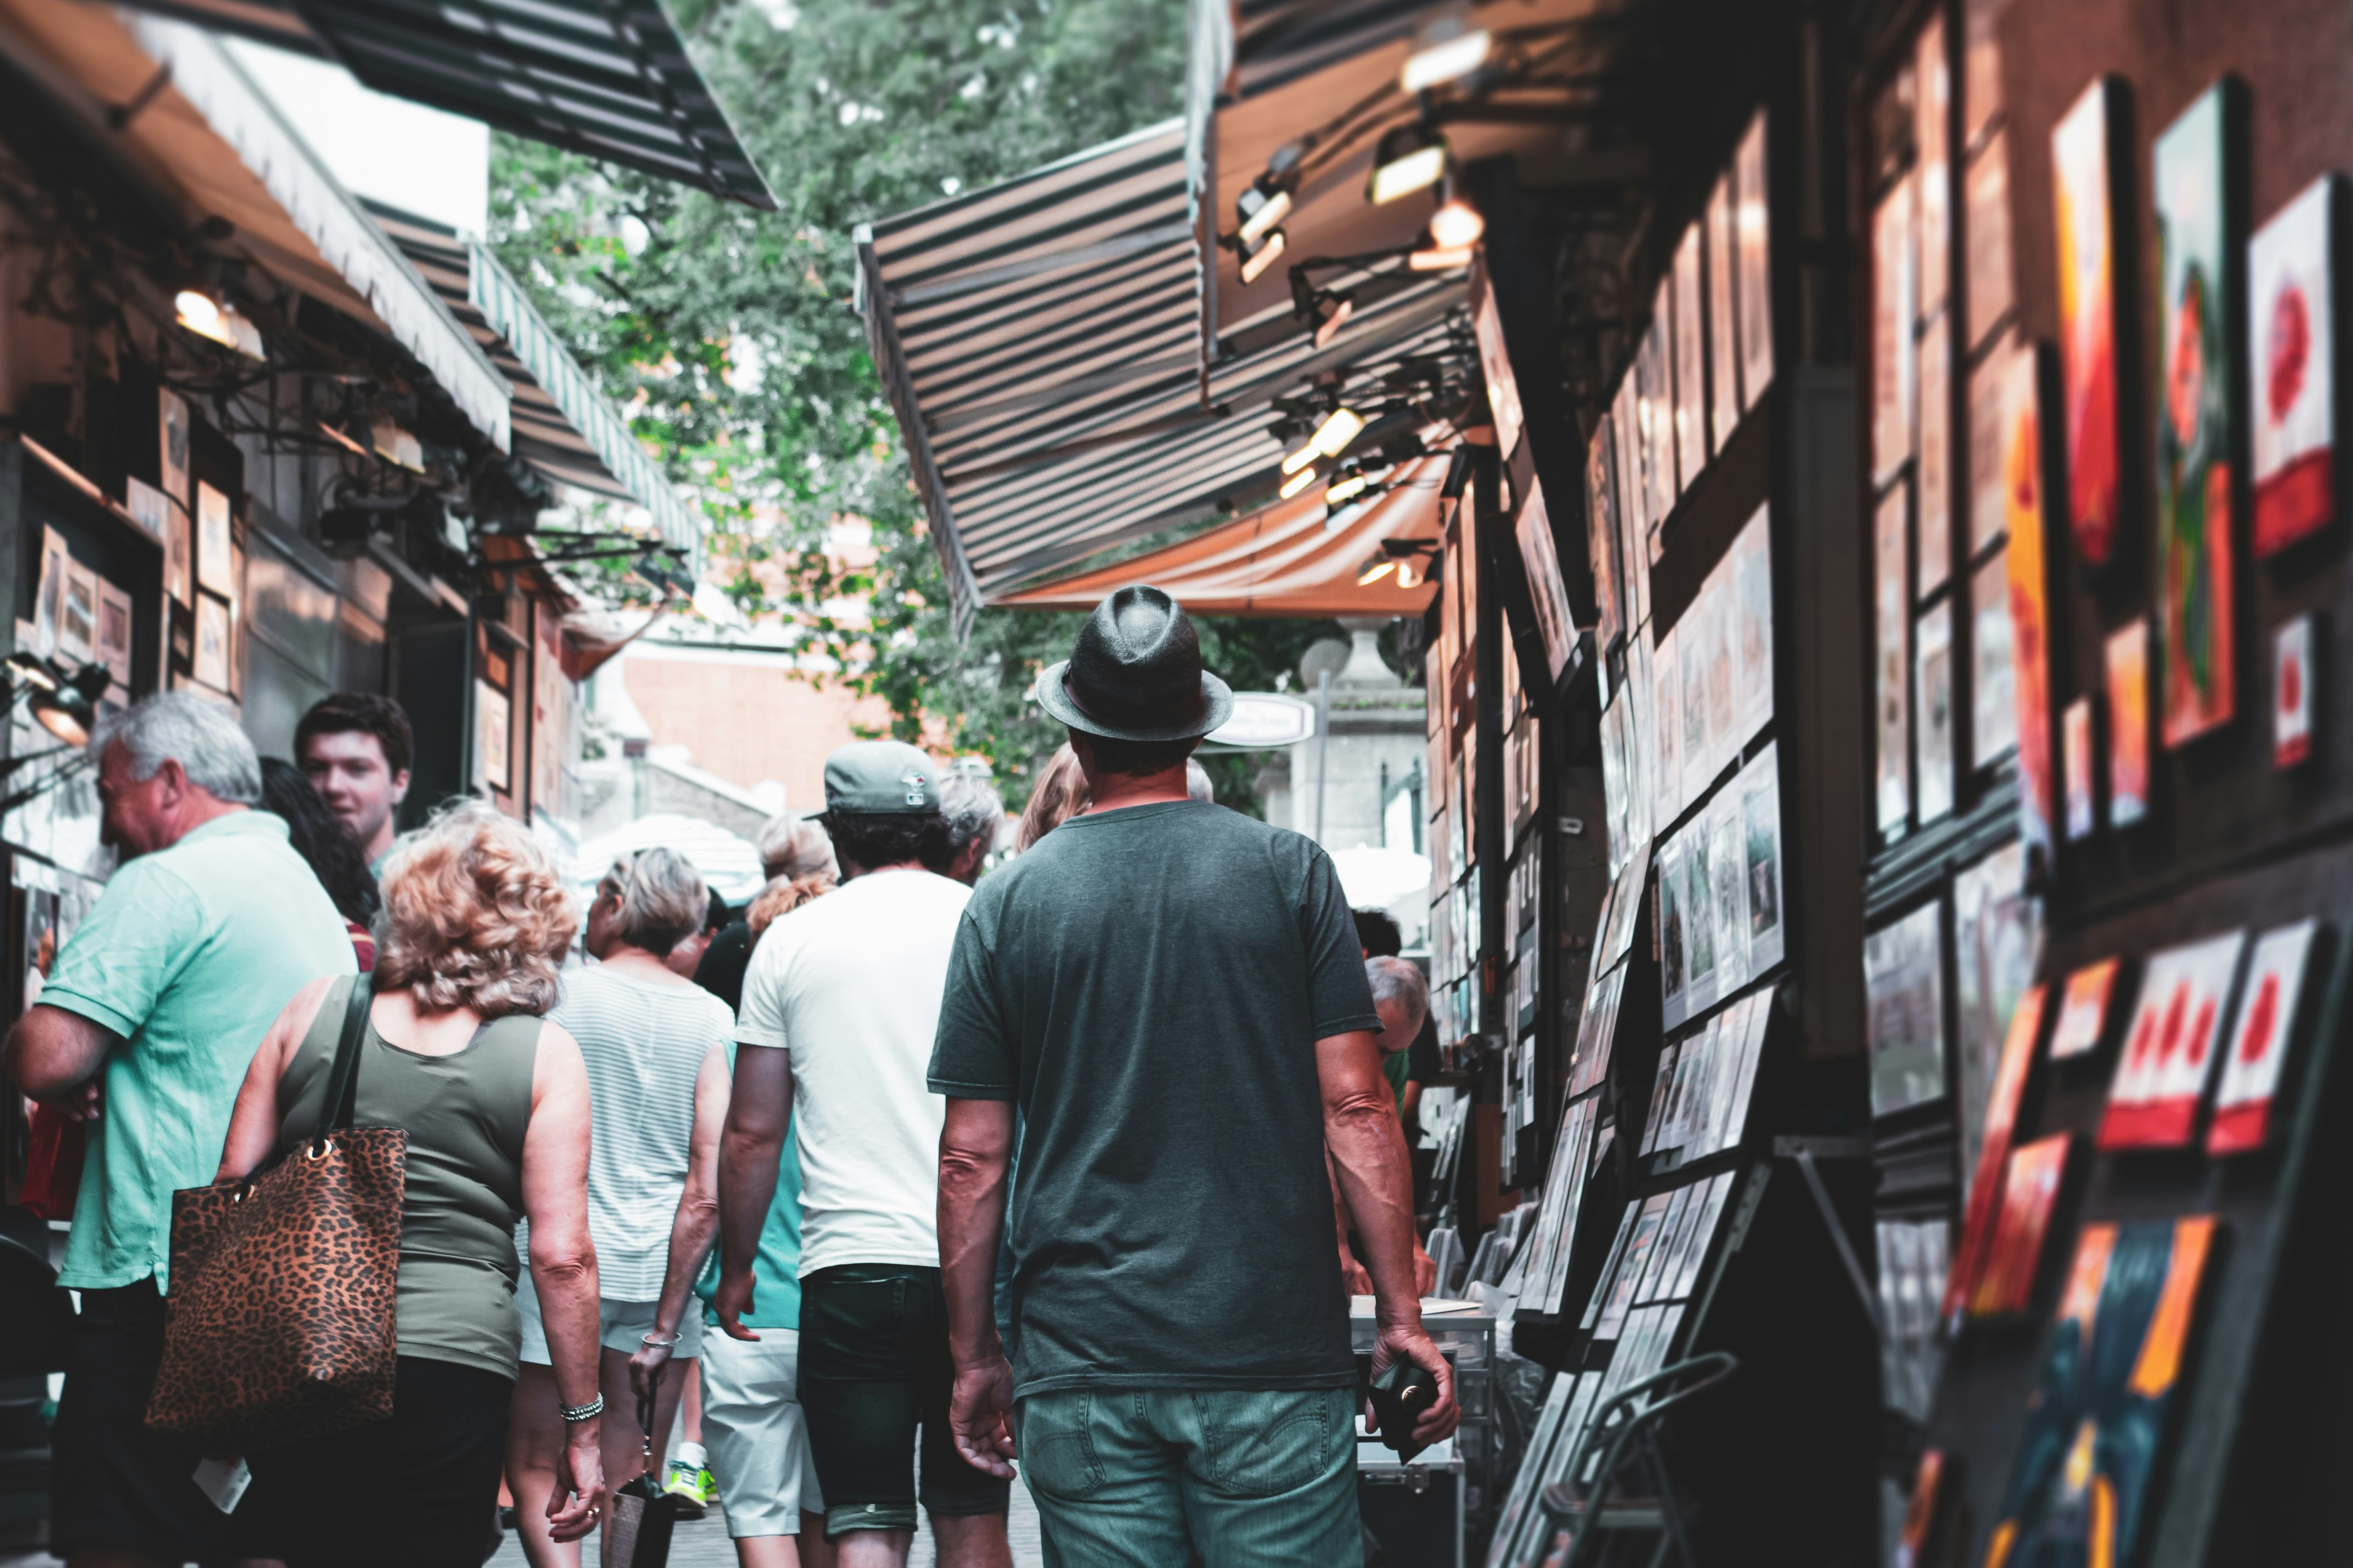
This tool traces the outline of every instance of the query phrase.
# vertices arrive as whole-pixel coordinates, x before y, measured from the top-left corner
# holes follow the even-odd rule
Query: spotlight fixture
[[[1492,47],[1492,35],[1487,29],[1470,26],[1468,5],[1454,6],[1418,28],[1412,48],[1404,64],[1400,79],[1403,91],[1412,95],[1466,76],[1483,65]]]
[[[1360,574],[1356,580],[1357,586],[1369,586],[1396,569],[1398,563],[1392,561],[1380,560],[1368,564]]]
[[[1279,499],[1287,500],[1298,495],[1314,483],[1317,477],[1312,466],[1300,469],[1283,483],[1279,491]]]
[[[1475,256],[1472,247],[1447,248],[1426,247],[1409,253],[1408,263],[1409,269],[1423,272],[1450,271],[1469,266]]]
[[[1244,247],[1240,271],[1240,281],[1246,285],[1255,282],[1283,253],[1286,247],[1286,237],[1282,230],[1276,228],[1265,234],[1262,241],[1252,246],[1246,234],[1242,241]]]
[[[1446,173],[1450,153],[1444,137],[1433,127],[1419,122],[1396,127],[1380,138],[1367,190],[1368,201],[1380,205],[1435,184]]]
[[[1336,507],[1360,494],[1368,488],[1369,479],[1360,470],[1336,479],[1326,488],[1325,498],[1327,504]]]
[[[56,665],[36,654],[18,654],[6,660],[8,669],[29,694],[27,705],[35,719],[58,740],[73,748],[86,746],[96,722],[96,704],[108,689],[111,677],[104,663],[86,663],[70,678],[64,676]]]
[[[1485,226],[1483,215],[1458,195],[1447,199],[1433,214],[1429,223],[1429,233],[1436,247],[1449,250],[1466,249],[1476,245],[1482,237]]]
[[[1366,418],[1350,408],[1343,406],[1334,409],[1319,426],[1311,439],[1310,445],[1314,451],[1328,458],[1337,458],[1366,426]]]
[[[1245,247],[1254,246],[1290,213],[1293,205],[1293,196],[1287,184],[1271,175],[1262,175],[1244,191],[1236,202],[1240,222],[1238,237]]]
[[[1317,295],[1312,309],[1314,321],[1314,342],[1319,350],[1327,345],[1352,316],[1354,306],[1353,295],[1324,291]]]
[[[266,357],[259,330],[234,308],[199,289],[182,289],[174,298],[175,323],[198,336],[258,360]]]
[[[1400,589],[1410,589],[1423,580],[1415,571],[1414,564],[1409,559],[1398,563],[1397,584]]]
[[[1286,475],[1295,474],[1310,467],[1320,454],[1319,448],[1312,443],[1286,456],[1282,466],[1282,471]]]

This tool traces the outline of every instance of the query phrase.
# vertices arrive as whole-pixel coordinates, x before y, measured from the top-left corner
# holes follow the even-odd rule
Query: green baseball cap
[[[840,746],[828,754],[824,770],[825,810],[844,815],[920,814],[939,811],[939,771],[928,754],[912,745],[897,741],[862,741]]]

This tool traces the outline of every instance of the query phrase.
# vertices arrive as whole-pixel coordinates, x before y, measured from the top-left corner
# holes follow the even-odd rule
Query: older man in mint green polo
[[[261,794],[256,751],[227,708],[190,692],[154,696],[104,722],[94,738],[105,837],[125,859],[57,960],[42,995],[0,1047],[8,1078],[35,1100],[65,1101],[94,1119],[60,1281],[82,1294],[53,1442],[52,1543],[76,1565],[176,1563],[207,1556],[225,1518],[192,1477],[201,1457],[147,1430],[142,1417],[161,1352],[172,1193],[207,1183],[216,1170],[234,1100],[257,1046],[283,1005],[310,979],[354,972],[354,951],[332,902],[290,844],[283,818],[250,808]]]

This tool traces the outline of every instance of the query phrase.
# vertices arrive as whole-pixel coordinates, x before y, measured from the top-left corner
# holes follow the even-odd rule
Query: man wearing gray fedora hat
[[[1354,1564],[1362,1551],[1354,1479],[1356,1377],[1324,1162],[1327,1147],[1375,1284],[1379,1365],[1402,1357],[1433,1372],[1441,1392],[1413,1434],[1425,1443],[1445,1436],[1458,1419],[1451,1372],[1422,1330],[1415,1289],[1409,1163],[1376,1043],[1378,1029],[1349,909],[1331,861],[1311,839],[1187,797],[1186,759],[1232,709],[1226,684],[1202,668],[1196,631],[1176,601],[1152,586],[1128,586],[1102,602],[1081,627],[1070,659],[1039,676],[1039,704],[1067,727],[1093,804],[976,888],[955,935],[929,1079],[948,1102],[940,1147],[938,1230],[955,1374],[949,1421],[967,1461],[1002,1477],[1018,1451],[1053,1563]],[[1014,1254],[1009,1363],[991,1300],[1000,1223]],[[1006,1176],[1017,1104],[1024,1119],[1019,1172],[1008,1208]]]

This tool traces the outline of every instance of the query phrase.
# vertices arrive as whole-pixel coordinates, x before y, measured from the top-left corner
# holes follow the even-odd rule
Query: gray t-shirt
[[[1141,805],[1073,818],[976,888],[956,936],[928,1081],[949,1098],[1017,1100],[1026,1122],[1009,1215],[1016,1389],[1021,1395],[1072,1387],[1290,1389],[1344,1386],[1355,1374],[1325,1167],[1316,1040],[1377,1026],[1350,910],[1331,859],[1309,839],[1216,806],[1187,802]]]

